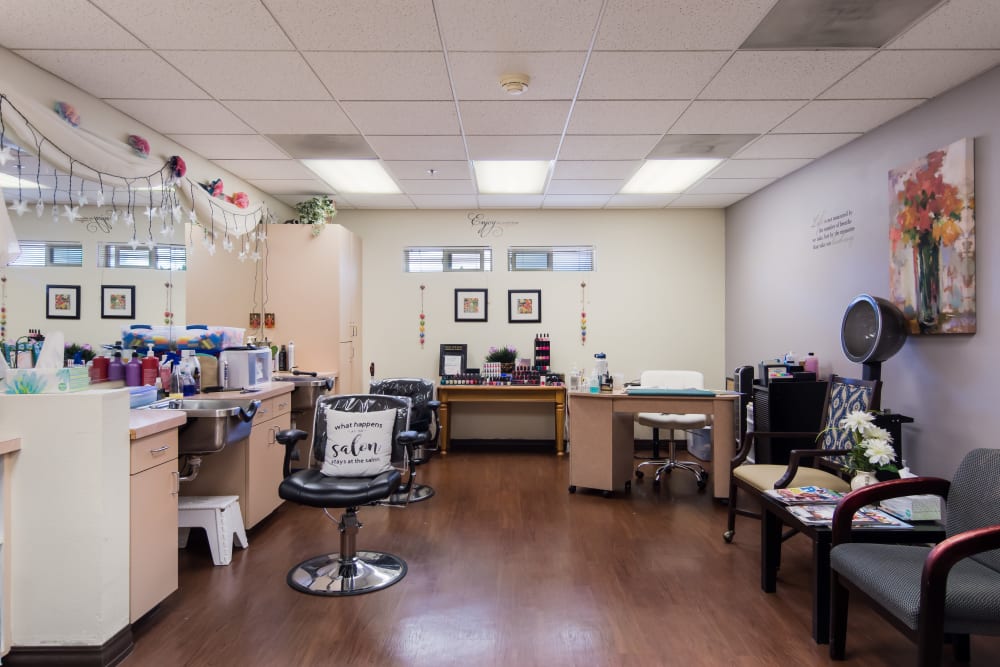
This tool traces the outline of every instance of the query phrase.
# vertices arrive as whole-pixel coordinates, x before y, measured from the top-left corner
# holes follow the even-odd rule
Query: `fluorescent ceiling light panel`
[[[0,187],[7,189],[17,189],[20,182],[21,190],[31,188],[37,190],[39,187],[36,182],[23,178],[23,177],[19,179],[17,176],[4,173],[0,173]],[[43,185],[42,184],[41,189],[50,189],[49,186]]]
[[[301,162],[332,187],[339,194],[399,194],[401,191],[383,167],[380,161],[359,159],[331,160],[306,159]]]
[[[723,161],[718,159],[679,159],[677,160],[647,160],[644,164],[619,192],[623,194],[646,194],[681,193]]]
[[[480,194],[542,194],[547,180],[551,164],[549,161],[473,161],[478,189]]]

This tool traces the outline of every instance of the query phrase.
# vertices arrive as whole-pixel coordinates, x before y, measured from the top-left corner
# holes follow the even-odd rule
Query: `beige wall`
[[[544,331],[551,336],[553,365],[556,372],[569,372],[573,365],[590,372],[595,352],[606,352],[610,369],[632,380],[645,368],[679,368],[703,371],[708,386],[724,386],[724,220],[720,210],[566,211],[493,210],[485,212],[485,217],[508,223],[495,227],[501,233],[480,238],[465,211],[341,211],[336,221],[363,237],[364,366],[374,361],[377,375],[437,377],[440,343],[467,343],[470,366],[479,367],[490,345],[513,344],[522,356],[531,357],[534,334]],[[490,273],[403,273],[403,248],[413,245],[490,245],[494,253],[494,270]],[[596,270],[588,273],[507,272],[506,251],[510,245],[594,245]],[[457,287],[489,289],[488,323],[454,322],[454,291]],[[542,323],[508,323],[507,298],[509,289],[540,289],[542,293]],[[518,410],[516,419],[504,421],[504,437],[551,438],[551,418],[545,409],[532,416]],[[496,437],[499,432],[486,417],[482,420],[456,419],[454,437]],[[421,284],[425,284],[424,307],[427,318],[427,342],[422,350],[418,336]],[[586,281],[587,345],[580,340],[581,281]]]

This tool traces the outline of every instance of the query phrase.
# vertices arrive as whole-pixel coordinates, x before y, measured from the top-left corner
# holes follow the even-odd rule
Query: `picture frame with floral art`
[[[488,289],[455,289],[455,322],[488,322]]]
[[[135,285],[101,285],[101,319],[135,319]]]
[[[541,323],[541,290],[508,290],[508,323]]]
[[[46,319],[80,319],[80,293],[81,287],[77,285],[46,285]]]

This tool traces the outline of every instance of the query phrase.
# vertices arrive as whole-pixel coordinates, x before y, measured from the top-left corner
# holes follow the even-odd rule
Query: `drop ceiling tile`
[[[271,195],[304,195],[309,197],[321,194],[334,194],[334,189],[328,184],[318,179],[253,179],[248,182]]]
[[[632,176],[642,164],[641,160],[622,160],[618,161],[608,160],[601,161],[593,160],[583,160],[577,161],[560,159],[556,164],[553,170],[553,179],[626,179]]]
[[[469,195],[410,195],[410,198],[417,207],[421,209],[474,209],[478,208],[477,197]]]
[[[398,180],[432,179],[455,180],[469,179],[471,175],[470,166],[467,161],[452,161],[414,160],[412,161],[384,161],[383,166]],[[428,173],[429,170],[434,170],[433,174]]]
[[[391,51],[440,50],[441,42],[435,22],[434,6],[426,0],[371,0],[360,5],[354,0],[266,0],[266,5],[299,50]]]
[[[693,195],[682,194],[669,204],[669,208],[725,208],[740,200],[748,196],[744,194]]]
[[[541,195],[515,195],[483,194],[478,197],[480,208],[528,208],[533,209],[541,207],[544,197]]]
[[[812,99],[871,56],[875,51],[861,50],[840,51],[742,51],[735,53],[732,57],[699,95],[699,99],[751,100],[774,99]]]
[[[287,50],[293,47],[263,4],[241,0],[213,0],[209,10],[201,0],[175,0],[171,2],[147,3],[130,0],[93,0],[97,5],[152,49],[193,49],[242,50],[251,45],[256,50]]]
[[[180,51],[162,50],[160,54],[214,97],[221,100],[327,100],[331,97],[300,54],[292,52],[255,51]]]
[[[586,54],[582,52],[449,52],[449,65],[456,94],[459,100],[508,100],[512,99],[499,85],[501,75],[511,73],[528,73],[530,77],[528,89],[517,99],[534,100],[549,100],[570,99],[574,97]]]
[[[804,105],[803,101],[699,101],[693,102],[671,129],[671,133],[680,134],[708,134],[719,133],[738,134],[761,133],[766,132]]]
[[[734,159],[726,162],[712,173],[713,178],[780,178],[810,163],[812,159],[766,159],[744,160]]]
[[[257,134],[247,135],[239,135],[229,134],[221,135],[199,134],[172,134],[169,138],[210,160],[217,159],[287,159],[289,156],[264,138]]]
[[[27,2],[20,0],[0,0],[0,15],[4,16],[0,24],[0,44],[11,51],[23,48],[42,49],[141,49],[145,46],[87,0],[34,0]],[[72,21],[54,20],[59,16],[72,16]]]
[[[925,51],[882,51],[820,96],[823,99],[931,98],[1000,63],[1000,50],[962,51],[929,50]]]
[[[891,42],[886,48],[891,49],[924,49],[930,46],[938,48],[987,49],[1000,49],[1000,31],[996,30],[1000,22],[1000,4],[993,0],[953,0],[938,8],[934,13],[917,24],[895,41]]]
[[[607,195],[554,195],[550,194],[545,196],[542,206],[542,208],[603,208],[611,198]]]
[[[358,131],[335,101],[228,101],[226,106],[255,130],[263,134],[273,134],[286,133],[291,129],[303,134],[352,134]]]
[[[565,137],[559,156],[561,160],[640,160],[644,158],[660,139],[660,135],[620,135],[616,136],[602,135],[574,135]]]
[[[341,103],[344,110],[364,135],[411,135],[418,127],[420,133],[426,135],[459,135],[458,116],[453,102],[435,101],[418,101],[400,102],[378,101],[354,101]]]
[[[584,100],[605,99],[640,100],[647,99],[674,100],[688,100],[694,98],[719,70],[729,56],[728,52],[704,51],[700,52],[596,52],[592,54],[581,89],[579,98]]]
[[[388,209],[415,209],[414,204],[408,196],[403,194],[355,194],[343,195],[338,195],[339,198],[343,198],[353,206],[357,208]]]
[[[78,51],[51,50],[47,51],[22,50],[15,53],[27,60],[99,98],[135,98],[139,99],[170,98],[201,99],[209,97],[205,92],[173,68],[158,55],[148,51],[110,51],[106,50]]]
[[[693,195],[737,194],[750,194],[774,182],[776,178],[707,178],[687,190],[684,194]]]
[[[368,142],[377,153],[382,160],[419,161],[443,161],[466,160],[467,156],[464,142],[460,136],[367,136]]]
[[[624,179],[610,180],[584,179],[586,180],[551,180],[545,195],[611,195],[617,193],[624,183]]]
[[[733,155],[753,139],[757,138],[757,134],[666,134],[649,153],[647,159],[700,158],[727,158]]]
[[[271,134],[266,137],[290,157],[297,159],[373,159],[378,157],[376,153],[362,136],[357,134],[338,135],[334,134]]]
[[[303,54],[316,73],[337,100],[453,100],[443,52],[312,52]]]
[[[567,134],[664,134],[688,106],[688,101],[624,101],[580,100],[574,106]]]
[[[280,160],[226,160],[213,160],[213,162],[219,167],[247,180],[275,179],[280,180],[288,179],[297,180],[312,180],[315,175],[298,161],[290,159]]]
[[[565,126],[570,107],[570,101],[531,101],[518,99],[510,101],[483,101],[461,102],[459,106],[464,130],[467,135],[509,135],[561,134]]]
[[[770,158],[817,158],[861,136],[857,133],[838,133],[834,134],[773,134],[763,136],[740,152],[735,156],[741,159]]]
[[[476,189],[471,179],[459,180],[435,179],[425,180],[400,180],[398,183],[403,192],[410,195],[476,195]]]
[[[474,12],[467,0],[435,0],[434,5],[446,49],[458,51],[585,51],[589,46],[602,4],[602,0],[549,0],[543,3],[532,0],[511,0],[493,3],[476,3]]]
[[[607,203],[605,208],[663,208],[679,196],[675,194],[647,195],[645,194],[619,194],[611,197]]]
[[[536,135],[532,136],[470,136],[466,138],[469,151],[469,158],[473,160],[553,160],[558,146],[559,135]]]
[[[162,134],[188,134],[199,133],[222,134],[245,134],[253,130],[218,102],[210,100],[165,100],[108,99],[104,101]]]
[[[689,50],[716,49],[729,50],[737,48],[774,4],[775,0],[743,0],[734,3],[730,0],[618,0],[609,3],[602,20],[595,48],[602,50]]]
[[[773,133],[867,132],[912,108],[922,103],[921,99],[893,99],[889,100],[817,100],[807,104],[774,129]]]

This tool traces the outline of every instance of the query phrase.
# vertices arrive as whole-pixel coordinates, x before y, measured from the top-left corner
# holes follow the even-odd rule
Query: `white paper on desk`
[[[444,359],[444,375],[456,375],[462,372],[461,363],[462,365],[462,356],[446,355]]]

